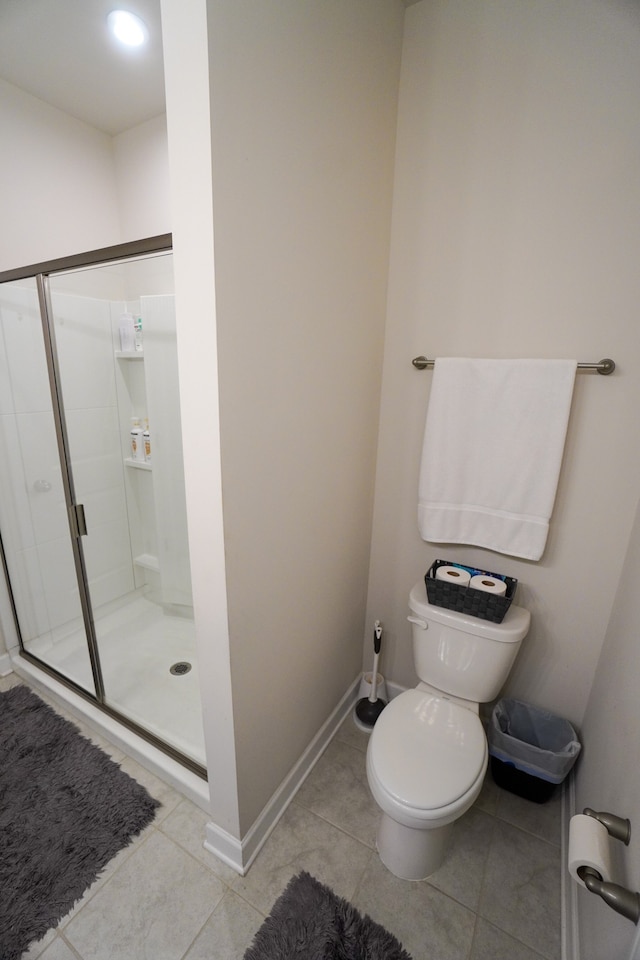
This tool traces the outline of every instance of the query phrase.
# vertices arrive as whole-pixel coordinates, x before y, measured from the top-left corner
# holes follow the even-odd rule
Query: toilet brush
[[[377,698],[378,663],[381,646],[382,630],[380,621],[376,620],[374,626],[374,656],[371,691],[369,697],[361,699],[357,702],[355,711],[357,719],[366,726],[373,727],[385,706],[386,702]]]

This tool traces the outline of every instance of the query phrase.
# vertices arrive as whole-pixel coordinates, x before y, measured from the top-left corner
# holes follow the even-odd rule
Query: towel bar
[[[579,370],[595,370],[602,375],[609,375],[614,371],[616,366],[613,360],[607,358],[595,363],[579,362],[577,366]],[[434,365],[435,360],[430,360],[423,356],[418,356],[412,360],[412,364],[418,369],[421,370]]]

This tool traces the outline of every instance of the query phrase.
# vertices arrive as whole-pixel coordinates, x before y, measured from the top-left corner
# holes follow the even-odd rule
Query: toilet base
[[[417,829],[405,826],[383,813],[377,832],[377,848],[381,860],[390,872],[401,879],[416,881],[425,879],[433,874],[441,865],[445,857],[452,833],[453,823],[431,829]]]

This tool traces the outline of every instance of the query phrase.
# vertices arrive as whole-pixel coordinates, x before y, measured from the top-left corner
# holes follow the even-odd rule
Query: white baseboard
[[[13,670],[10,656],[7,652],[6,654],[0,655],[0,677],[8,676]]]
[[[386,681],[387,693],[390,701],[397,696],[407,690],[407,688],[390,681]]]
[[[567,866],[568,860],[569,826],[571,818],[576,813],[576,794],[574,777],[572,773],[564,783],[561,808],[561,936],[562,960],[580,960],[579,932],[578,919],[578,885],[570,877]]]
[[[244,876],[296,793],[353,707],[357,699],[361,675],[357,676],[339,703],[290,772],[282,782],[242,840],[238,840],[212,822],[207,823],[204,847],[240,874]]]

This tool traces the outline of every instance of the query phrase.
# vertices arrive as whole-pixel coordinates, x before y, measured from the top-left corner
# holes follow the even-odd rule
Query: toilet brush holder
[[[358,699],[353,710],[353,719],[356,726],[364,732],[371,733],[373,727],[362,722],[359,718],[356,712],[356,705],[363,700],[369,700],[372,691],[373,681],[373,672],[367,672],[362,676],[358,693]],[[376,696],[382,702],[388,702],[388,698],[385,679],[380,673],[377,673]]]
[[[374,627],[374,660],[371,675],[369,696],[360,698],[355,706],[354,719],[356,725],[362,729],[369,729],[373,727],[387,703],[379,694],[378,683],[381,678],[378,672],[378,663],[381,645],[382,629],[380,621],[376,620]],[[363,678],[365,685],[367,681],[366,673]]]
[[[373,676],[372,672],[365,672],[361,679],[357,699],[368,699],[371,693],[373,682]],[[388,701],[385,678],[379,673],[377,675],[377,696],[383,700]]]

